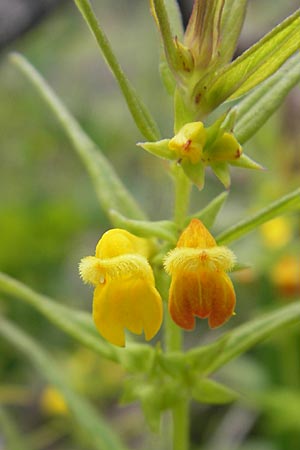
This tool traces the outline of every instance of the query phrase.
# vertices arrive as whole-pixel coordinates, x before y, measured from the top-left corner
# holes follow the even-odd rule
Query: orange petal
[[[169,311],[172,318],[177,325],[186,330],[192,330],[195,325],[195,320],[192,309],[190,300],[192,295],[191,293],[196,291],[196,287],[191,279],[185,277],[183,273],[179,276],[173,276],[170,288],[169,305]]]
[[[218,327],[228,320],[233,314],[235,305],[235,295],[233,286],[229,277],[223,272],[218,272],[205,270],[196,273],[188,272],[173,277],[170,289],[169,311],[174,322],[182,328],[188,330],[192,330],[195,325],[195,316],[203,319],[209,317],[209,324],[211,328]]]
[[[236,299],[234,288],[230,278],[226,273],[222,272],[218,272],[214,274],[214,283],[216,284],[210,286],[210,291],[208,295],[212,296],[211,297],[212,305],[212,309],[211,313],[209,317],[209,325],[212,329],[220,326],[230,319],[234,312],[235,305]]]
[[[187,228],[183,231],[177,243],[177,247],[203,248],[210,248],[216,246],[216,242],[212,235],[209,232],[202,222],[198,219],[193,218]]]
[[[158,331],[161,325],[163,311],[161,298],[154,286],[142,279],[135,279],[131,278],[126,280],[110,280],[105,286],[99,285],[95,288],[93,307],[93,317],[96,325],[101,335],[110,342],[121,347],[125,345],[125,328],[136,334],[140,334],[144,331],[146,340],[150,340]]]
[[[195,316],[202,318],[207,318],[211,311],[211,302],[209,296],[202,295],[202,291],[201,278],[197,272],[186,272],[173,277],[170,290],[169,311],[174,322],[182,328],[188,330],[192,330],[195,325]]]
[[[198,307],[194,311],[195,315],[203,319],[208,317],[210,315],[212,307],[212,299],[207,288],[213,281],[211,277],[212,272],[207,270],[202,270],[197,273],[199,288],[200,286],[199,293]]]

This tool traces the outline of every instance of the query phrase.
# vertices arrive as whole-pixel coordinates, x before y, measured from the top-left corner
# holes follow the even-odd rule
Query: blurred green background
[[[1,55],[0,84],[1,163],[0,168],[0,264],[1,270],[60,302],[87,310],[91,309],[92,291],[81,284],[77,269],[80,258],[93,253],[96,242],[110,224],[98,204],[93,188],[84,168],[55,119],[30,85],[9,61],[9,51],[18,51],[25,55],[44,76],[109,159],[124,182],[152,219],[170,218],[173,203],[172,182],[164,164],[134,145],[142,138],[135,126],[113,79],[102,59],[91,35],[72,2],[65,2],[42,22],[10,45]],[[216,408],[193,405],[192,437],[194,449],[215,450],[300,450],[300,367],[299,332],[294,329],[285,331],[245,357],[227,366],[220,376],[230,384],[254,395],[252,403]],[[247,153],[268,169],[264,172],[256,173],[237,168],[232,170],[233,179],[229,197],[213,231],[219,231],[299,186],[300,168],[300,91],[298,86],[290,94],[282,107],[247,145]],[[80,349],[76,344],[30,309],[14,300],[0,298],[0,312],[6,315],[53,352],[76,389],[99,405],[110,422],[132,449],[161,449],[158,438],[147,430],[137,406],[117,408],[123,375],[114,365],[103,362],[86,350]],[[161,85],[158,71],[159,55],[158,35],[149,13],[148,1],[100,0],[94,3],[97,14],[125,71],[160,125],[164,137],[172,134],[172,103]],[[253,265],[254,269],[235,275],[238,302],[236,319],[225,327],[230,328],[260,314],[268,306],[275,306],[299,297],[299,279],[295,278],[293,289],[286,289],[286,282],[278,283],[274,271],[279,262],[287,255],[299,264],[299,216],[291,215],[267,228],[258,231],[232,246],[240,259]],[[0,340],[0,404],[7,406],[34,449],[88,449],[72,437],[68,420],[60,421],[63,408],[47,409],[41,400],[46,389],[43,379],[5,342]],[[249,1],[249,9],[238,50],[244,50],[297,7],[297,1],[264,1]],[[193,191],[192,210],[197,211],[224,189],[212,175],[208,174],[205,192]],[[188,345],[211,339],[224,330],[209,333],[205,323],[188,339]],[[0,449],[11,450],[2,439],[0,422]],[[274,229],[275,237],[269,240]]]

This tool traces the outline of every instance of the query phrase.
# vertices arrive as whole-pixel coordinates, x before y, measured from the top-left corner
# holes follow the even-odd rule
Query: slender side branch
[[[145,138],[151,141],[159,140],[160,135],[159,130],[154,120],[146,107],[139,98],[135,90],[131,85],[124,73],[114,54],[109,42],[105,34],[101,28],[92,8],[88,0],[74,0],[79,10],[87,23],[95,38],[101,50],[105,60],[116,79],[127,103],[128,107],[135,122],[138,128]]]
[[[144,219],[145,215],[123,184],[110,163],[100,151],[96,145],[84,131],[76,120],[62,103],[61,101],[43,78],[29,62],[22,56],[14,53],[10,57],[12,61],[30,81],[53,112],[68,136],[74,148],[82,160],[93,182],[96,193],[102,208],[107,212],[112,208],[131,218]]]
[[[171,28],[168,17],[167,11],[163,0],[152,0],[153,5],[156,18],[161,34],[165,49],[167,58],[171,66],[176,70],[177,66],[177,54],[173,39]]]

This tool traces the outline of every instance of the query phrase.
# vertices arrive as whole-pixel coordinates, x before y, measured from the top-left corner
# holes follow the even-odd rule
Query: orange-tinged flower
[[[195,317],[207,318],[211,329],[220,326],[234,314],[235,302],[235,294],[233,285],[227,273],[233,267],[236,260],[235,255],[226,247],[217,246],[216,241],[199,219],[193,219],[181,235],[175,248],[167,256],[164,263],[166,270],[172,277],[169,300],[169,310],[172,318],[176,324],[187,330],[192,330],[195,325]]]
[[[300,260],[299,256],[286,254],[282,257],[273,268],[271,272],[271,278],[274,284],[277,288],[281,294],[287,297],[294,297],[300,294]]]
[[[137,237],[122,229],[112,229],[105,233],[97,244],[95,257],[91,256],[82,259],[79,268],[82,279],[86,282],[92,283],[95,287],[93,303],[93,318],[97,328],[102,336],[110,342],[119,346],[125,346],[125,328],[136,334],[140,334],[144,331],[146,340],[152,339],[161,326],[163,311],[161,297],[155,287],[153,272],[147,260],[149,249],[147,241]]]

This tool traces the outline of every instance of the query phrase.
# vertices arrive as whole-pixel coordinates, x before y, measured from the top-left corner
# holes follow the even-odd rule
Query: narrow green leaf
[[[175,0],[163,0],[165,1],[165,5],[171,28],[172,34],[181,40],[183,38],[184,30],[183,25],[182,18],[178,2]]]
[[[187,219],[186,223],[187,225],[192,218],[197,218],[201,220],[207,228],[211,228],[213,225],[217,216],[228,196],[228,192],[223,192],[220,194],[215,198],[204,208],[198,212],[194,214]]]
[[[173,31],[170,24],[168,12],[165,5],[164,0],[150,0],[151,9],[160,33],[165,51],[166,58],[171,69],[177,70],[178,66],[178,57],[176,47],[174,42],[174,38]]]
[[[68,136],[75,149],[85,166],[93,182],[98,199],[103,209],[107,212],[112,208],[117,210],[129,217],[143,220],[145,216],[123,184],[106,158],[101,153],[93,141],[90,139],[53,91],[43,78],[25,58],[17,54],[11,54],[12,61],[30,81],[53,112]]]
[[[106,62],[111,70],[117,81],[127,103],[128,107],[135,122],[140,131],[147,140],[159,140],[160,133],[157,126],[146,107],[139,98],[135,90],[131,85],[120,66],[113,52],[109,42],[105,34],[99,24],[89,1],[87,0],[74,0],[83,17],[86,21],[97,42]]]
[[[192,385],[191,394],[194,399],[201,403],[216,404],[224,404],[229,403],[237,399],[238,394],[231,389],[213,380],[209,379],[200,378]]]
[[[294,53],[299,49],[300,35],[300,10],[297,10],[294,14],[289,17],[229,65],[225,67],[206,89],[202,92],[203,86],[196,87],[195,94],[202,94],[201,102],[206,110],[210,111],[227,99],[232,100],[244,94],[270,76]]]
[[[188,160],[183,159],[182,163],[181,161],[181,166],[185,174],[198,188],[200,190],[203,188],[205,179],[205,167],[201,161],[195,164],[192,163]]]
[[[227,190],[230,186],[231,181],[229,167],[227,162],[215,162],[210,164],[211,167],[214,173],[224,186]]]
[[[96,450],[124,450],[124,447],[117,436],[112,432],[94,407],[83,398],[77,395],[69,386],[69,381],[65,378],[63,373],[49,354],[30,337],[14,325],[1,317],[0,322],[0,334],[7,340],[31,362],[47,381],[57,389],[63,396],[79,427],[85,435],[85,443],[89,445]]]
[[[4,438],[5,443],[7,450],[29,450],[29,446],[26,439],[24,439],[24,435],[19,429],[17,425],[11,416],[6,410],[5,408],[0,405],[0,427],[1,433]]]
[[[0,292],[7,295],[22,301],[31,306],[47,318],[50,322],[82,344],[96,352],[103,357],[112,361],[119,362],[129,370],[135,372],[147,371],[150,360],[150,355],[154,350],[148,345],[133,342],[124,348],[116,347],[104,340],[98,332],[92,320],[91,314],[61,304],[47,297],[36,292],[22,283],[0,272]]]
[[[216,239],[219,245],[224,245],[236,240],[240,238],[253,230],[264,223],[278,216],[291,211],[294,211],[300,208],[300,188],[299,188],[287,195],[286,195],[272,203],[267,207],[263,209],[259,212],[253,216],[247,219],[243,220],[232,226],[218,235]]]
[[[260,165],[260,164],[253,160],[245,154],[244,153],[236,160],[229,161],[229,164],[233,166],[245,168],[253,170],[264,170],[264,167]]]
[[[169,149],[168,145],[170,141],[170,139],[164,139],[159,141],[153,142],[147,142],[137,143],[137,146],[141,147],[148,152],[154,155],[163,159],[174,160],[178,158],[176,154],[173,150]]]
[[[262,126],[268,119],[279,107],[288,93],[300,80],[300,54],[297,54],[290,59],[273,75],[260,85],[240,102],[236,108],[237,118],[234,129],[234,133],[239,142],[242,144],[248,141]]]
[[[173,75],[167,62],[164,54],[162,54],[159,65],[159,71],[162,82],[167,92],[170,96],[173,96],[175,91],[176,85],[175,79]]]
[[[234,53],[244,20],[246,11],[247,4],[247,0],[225,0],[221,21],[221,27],[219,49],[219,62],[224,63],[229,62],[232,58]]]
[[[124,228],[130,232],[140,237],[149,238],[155,237],[158,238],[173,242],[177,242],[176,241],[178,234],[177,228],[174,222],[169,221],[165,220],[153,222],[149,221],[141,221],[129,219],[115,211],[111,209],[110,214],[111,221],[115,224],[114,225],[119,227]]]
[[[4,294],[14,297],[32,306],[42,314],[56,326],[79,341],[84,345],[92,349],[104,357],[114,361],[118,360],[116,348],[107,342],[103,340],[97,331],[91,319],[91,315],[79,310],[75,310],[60,304],[43,295],[39,294],[20,282],[0,272],[0,291]]]
[[[300,322],[300,301],[294,303],[265,314],[259,318],[244,324],[225,334],[210,345],[189,351],[185,357],[187,361],[193,369],[199,369],[200,373],[208,375],[215,371],[234,358],[244,353],[273,334],[286,327]]]

